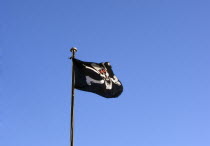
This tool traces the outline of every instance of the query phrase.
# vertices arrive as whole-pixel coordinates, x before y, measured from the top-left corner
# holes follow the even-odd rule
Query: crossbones
[[[88,85],[91,85],[91,83],[102,84],[104,84],[105,82],[106,89],[111,90],[112,88],[112,82],[117,85],[120,86],[121,84],[118,79],[114,74],[112,78],[111,78],[104,63],[102,63],[102,66],[100,66],[94,63],[91,63],[91,67],[87,66],[83,64],[85,67],[86,68],[91,70],[98,74],[102,77],[102,80],[96,80],[90,77],[91,76],[86,76],[86,81]],[[107,64],[110,66],[110,63]]]

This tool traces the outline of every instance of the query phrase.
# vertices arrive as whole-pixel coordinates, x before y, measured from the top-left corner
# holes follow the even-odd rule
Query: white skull
[[[112,81],[115,85],[116,83],[119,87],[121,84],[116,76],[113,76],[113,78],[110,77],[108,71],[107,73],[107,69],[104,64],[105,63],[102,63],[103,67],[100,66],[94,63],[91,64],[92,67],[87,66],[83,64],[86,68],[91,70],[95,72],[100,75],[103,79],[101,80],[96,80],[88,76],[86,76],[86,81],[88,85],[91,85],[91,83],[102,84],[104,84],[105,82],[106,89],[111,90],[112,88]]]

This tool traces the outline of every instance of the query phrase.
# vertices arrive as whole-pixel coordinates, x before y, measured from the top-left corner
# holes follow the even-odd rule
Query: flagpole
[[[73,60],[75,57],[75,53],[77,52],[77,48],[73,47],[69,50],[72,52],[72,58],[71,56],[72,62],[72,84],[71,99],[71,113],[70,117],[71,115],[70,128],[70,146],[74,146],[74,92],[75,78],[74,67]]]

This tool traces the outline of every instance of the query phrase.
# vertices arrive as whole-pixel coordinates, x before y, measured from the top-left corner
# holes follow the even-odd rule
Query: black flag
[[[123,89],[123,88],[122,84],[114,74],[112,70],[112,68],[109,62],[97,63],[91,62],[87,62],[81,61],[77,59],[73,59],[75,75],[75,88],[81,90],[95,93],[101,96],[108,98],[112,98],[117,97],[122,93]]]

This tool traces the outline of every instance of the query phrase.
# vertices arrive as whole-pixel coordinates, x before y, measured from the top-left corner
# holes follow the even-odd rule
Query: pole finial
[[[77,48],[76,47],[72,47],[70,50],[71,53],[72,51],[72,55],[69,59],[75,58],[75,53],[77,52]]]
[[[69,50],[72,52],[77,52],[77,48],[75,47],[73,47]]]

